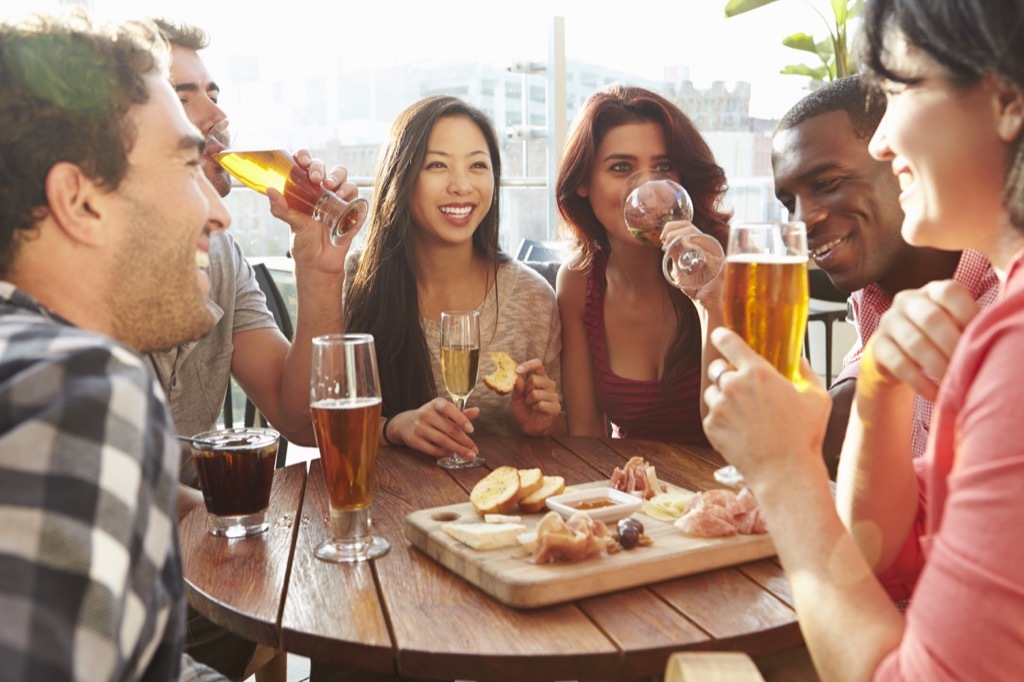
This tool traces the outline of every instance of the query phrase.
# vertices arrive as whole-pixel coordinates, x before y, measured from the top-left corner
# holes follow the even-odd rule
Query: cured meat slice
[[[767,532],[767,527],[762,513],[749,489],[745,488],[739,494],[723,489],[713,489],[696,495],[691,501],[685,514],[675,521],[675,526],[685,534],[697,537],[725,537],[740,534],[762,534]]]

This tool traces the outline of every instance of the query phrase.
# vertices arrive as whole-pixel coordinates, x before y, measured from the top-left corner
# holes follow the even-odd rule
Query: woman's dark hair
[[[889,50],[895,37],[902,35],[910,45],[923,51],[945,68],[951,83],[965,88],[991,74],[1023,93],[1024,91],[1024,5],[1018,0],[869,0],[865,8],[864,37],[861,47],[861,58],[871,77],[905,83],[915,82],[914,74],[900,73],[892,62]],[[1024,230],[1024,136],[1018,136],[1011,154],[1004,191],[1004,201],[1013,224]]]
[[[562,232],[569,238],[578,254],[574,267],[589,268],[598,249],[609,247],[606,230],[595,214],[588,198],[579,196],[576,189],[588,182],[596,160],[598,147],[609,130],[627,124],[651,122],[660,125],[664,133],[666,148],[672,166],[690,195],[694,206],[693,224],[726,245],[730,212],[720,210],[720,202],[727,189],[725,173],[715,161],[710,148],[692,121],[675,105],[662,96],[643,88],[613,85],[590,96],[583,104],[573,123],[558,170],[556,197],[559,213],[563,219]],[[696,310],[688,297],[673,288],[672,299],[678,321],[679,333],[666,354],[662,385],[667,388],[686,367],[699,359],[701,348],[700,324]]]
[[[464,116],[477,125],[487,141],[494,181],[492,204],[472,238],[474,250],[492,264],[495,276],[498,264],[509,259],[498,244],[501,161],[497,135],[485,114],[457,98],[446,96],[435,96],[417,102],[400,114],[393,124],[375,173],[375,190],[365,248],[345,303],[345,331],[373,334],[375,341],[383,402],[383,413],[388,416],[419,407],[437,395],[427,343],[421,327],[417,288],[418,266],[414,254],[412,234],[416,227],[412,221],[410,204],[425,157],[430,134],[438,119]]]

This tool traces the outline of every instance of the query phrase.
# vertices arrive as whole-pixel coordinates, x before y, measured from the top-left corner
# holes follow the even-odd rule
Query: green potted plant
[[[821,19],[828,31],[828,37],[816,42],[813,35],[801,31],[784,38],[782,44],[790,48],[815,55],[819,63],[812,65],[803,63],[790,65],[783,68],[781,73],[808,77],[819,83],[836,79],[856,72],[856,66],[852,63],[848,40],[848,25],[851,19],[859,18],[863,12],[863,0],[830,0],[832,19],[828,19],[821,9],[808,0],[803,0]],[[725,17],[732,17],[776,3],[781,0],[728,0],[725,9]]]

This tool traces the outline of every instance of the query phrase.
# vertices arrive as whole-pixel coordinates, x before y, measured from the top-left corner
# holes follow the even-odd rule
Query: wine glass
[[[272,187],[283,195],[289,207],[303,212],[329,227],[331,243],[337,245],[345,234],[357,229],[363,224],[368,210],[368,204],[365,199],[357,197],[348,202],[321,185],[315,185],[309,181],[307,171],[299,166],[288,151],[262,145],[251,148],[247,145],[238,145],[233,128],[227,119],[223,119],[207,133],[207,144],[219,149],[212,155],[219,164],[249,188],[264,194]]]
[[[443,311],[441,315],[440,346],[440,362],[445,386],[460,412],[464,410],[466,401],[477,383],[480,354],[480,340],[479,311]],[[447,456],[437,460],[437,464],[447,469],[457,469],[477,467],[483,463],[483,458],[467,459],[457,453],[453,452]]]
[[[312,344],[312,359],[310,405],[316,440],[320,452],[331,512],[330,527],[331,537],[316,548],[315,555],[322,560],[334,562],[358,562],[381,556],[390,549],[390,542],[370,533],[370,515],[375,479],[375,467],[382,404],[373,337],[366,334],[333,334],[314,337]]]
[[[644,170],[633,174],[626,180],[624,191],[625,196],[623,214],[627,228],[636,239],[661,249],[660,236],[665,223],[677,220],[692,220],[694,214],[692,202],[686,190],[670,177],[654,171]],[[663,259],[663,273],[670,283],[685,291],[693,291],[713,280],[721,270],[724,260],[723,248],[714,237],[704,234],[693,234],[677,237],[665,247],[666,253]]]
[[[805,224],[799,221],[734,224],[730,229],[723,287],[724,316],[726,325],[745,339],[754,350],[776,367],[779,372],[800,388],[804,383],[799,369],[809,305],[808,259]],[[731,465],[715,471],[715,479],[728,486],[742,483],[742,474]]]

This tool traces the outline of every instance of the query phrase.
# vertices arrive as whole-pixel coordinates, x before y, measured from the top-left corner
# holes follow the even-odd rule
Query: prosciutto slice
[[[602,553],[614,541],[604,522],[594,520],[582,512],[576,513],[566,521],[556,512],[549,512],[537,525],[537,543],[532,559],[533,563],[574,563]]]
[[[668,489],[662,484],[658,482],[654,466],[646,462],[642,457],[636,456],[628,460],[624,468],[615,468],[610,481],[610,486],[618,490],[631,494],[639,493],[643,499],[647,500]]]
[[[703,492],[692,499],[685,514],[675,521],[675,526],[687,535],[706,538],[731,536],[738,534],[764,534],[768,530],[761,511],[749,489],[745,488],[737,494],[729,490],[715,489]]]

